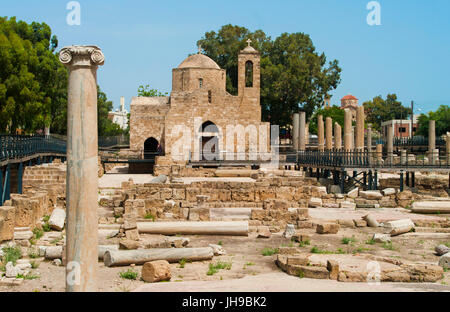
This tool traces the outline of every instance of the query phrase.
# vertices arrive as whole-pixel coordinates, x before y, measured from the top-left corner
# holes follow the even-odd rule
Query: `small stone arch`
[[[159,150],[160,146],[158,140],[153,137],[149,137],[144,143],[144,159],[150,159],[155,158],[156,154],[160,152]]]

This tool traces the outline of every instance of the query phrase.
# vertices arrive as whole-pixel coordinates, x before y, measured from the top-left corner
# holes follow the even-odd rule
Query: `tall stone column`
[[[307,122],[305,126],[305,143],[308,144],[309,144],[309,122]]]
[[[334,145],[335,149],[339,150],[342,149],[342,130],[340,125],[336,122],[335,121],[334,128]]]
[[[326,122],[325,126],[326,132],[326,149],[328,150],[332,150],[333,148],[333,143],[332,122],[332,118],[330,117],[326,117]]]
[[[392,164],[393,162],[393,140],[394,136],[393,131],[393,125],[389,125],[387,129],[387,159],[389,164]]]
[[[376,149],[376,159],[378,164],[381,165],[382,163],[382,153],[383,145],[381,144],[377,144]]]
[[[436,137],[435,136],[435,120],[429,120],[429,124],[428,143],[428,156],[430,163],[434,163],[434,156],[433,154],[436,147],[435,146]]]
[[[344,150],[349,152],[352,148],[352,114],[350,110],[349,109],[345,109],[344,122]]]
[[[299,114],[297,113],[296,112],[293,116],[293,147],[296,152],[299,148],[298,143],[299,145]]]
[[[450,165],[450,132],[447,132],[446,137],[446,145],[447,165]]]
[[[324,126],[323,117],[322,115],[318,115],[317,121],[318,135],[318,149],[319,151],[323,151],[324,149]]]
[[[68,84],[67,133],[67,163],[66,198],[67,221],[66,230],[66,291],[75,292],[87,291],[92,292],[97,291],[98,241],[98,219],[97,215],[98,203],[98,151],[97,118],[97,67],[104,64],[104,55],[97,46],[70,46],[62,49],[59,54],[59,59],[69,70]]]
[[[357,107],[356,118],[356,135],[355,146],[356,150],[360,151],[364,150],[364,118],[365,120],[364,112],[364,108],[363,106],[359,106]]]
[[[367,149],[369,153],[369,156],[372,151],[372,125],[370,124],[368,124],[367,129]]]
[[[300,112],[299,129],[299,149],[301,150],[305,150],[306,148],[306,113],[304,112]]]

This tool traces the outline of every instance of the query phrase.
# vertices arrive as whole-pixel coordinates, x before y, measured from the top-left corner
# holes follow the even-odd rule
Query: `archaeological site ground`
[[[82,44],[95,32],[92,27],[66,30],[63,48],[46,24],[28,23],[0,17],[0,229],[0,293],[25,292],[109,292],[175,293],[226,292],[240,293],[347,292],[450,292],[450,111],[447,102],[426,108],[420,101],[411,101],[411,108],[403,105],[394,93],[363,102],[347,92],[338,106],[330,104],[341,82],[357,90],[392,90],[396,78],[387,72],[378,85],[358,83],[369,78],[341,70],[340,66],[363,68],[348,59],[341,65],[317,51],[308,35],[298,30],[271,37],[262,32],[228,24],[216,31],[208,32],[186,53],[177,51],[187,44],[179,26],[164,39],[168,46],[154,44],[153,50],[134,36],[148,26],[113,28],[111,36],[131,37],[135,44],[127,49],[126,60],[118,58],[109,41],[97,40],[98,45]],[[146,71],[153,86],[165,79],[170,87],[163,93],[144,85],[116,110],[100,87],[106,84],[111,92],[132,82],[139,70]],[[378,27],[376,0],[363,27]],[[70,28],[77,24],[77,1],[72,1],[67,22]],[[137,68],[130,65],[142,56],[145,49],[145,58],[160,57],[153,63]],[[155,77],[151,72],[168,58],[173,65],[164,69],[165,74]],[[167,15],[176,24],[177,15]],[[186,305],[196,307],[191,297]]]

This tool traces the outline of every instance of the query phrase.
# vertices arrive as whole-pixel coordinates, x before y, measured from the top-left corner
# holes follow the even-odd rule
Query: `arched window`
[[[199,88],[202,88],[203,86],[203,80],[201,77],[199,80]]]
[[[217,133],[219,132],[218,128],[214,123],[210,121],[207,121],[202,124],[202,125],[199,132],[206,132],[213,133]]]
[[[245,87],[249,87],[249,88],[253,87],[253,64],[251,61],[247,61],[245,64]]]

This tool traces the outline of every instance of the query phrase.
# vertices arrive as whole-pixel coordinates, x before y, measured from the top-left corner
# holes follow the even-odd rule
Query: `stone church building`
[[[202,160],[207,156],[219,159],[226,153],[236,153],[240,151],[237,146],[239,141],[248,141],[250,136],[244,132],[244,137],[234,134],[226,142],[227,127],[241,125],[248,131],[248,126],[256,128],[270,137],[270,124],[261,122],[260,89],[260,53],[251,46],[248,40],[248,46],[238,54],[238,96],[231,95],[226,90],[226,71],[222,69],[210,58],[200,53],[188,57],[176,68],[172,69],[172,90],[169,97],[133,97],[131,101],[130,118],[130,150],[141,153],[141,157],[150,158],[159,153],[155,164],[168,165],[176,163],[185,163],[189,160]],[[259,133],[259,144],[266,144],[266,149],[269,142],[263,143]],[[184,142],[179,138],[185,135]],[[195,151],[200,150],[200,155]]]

